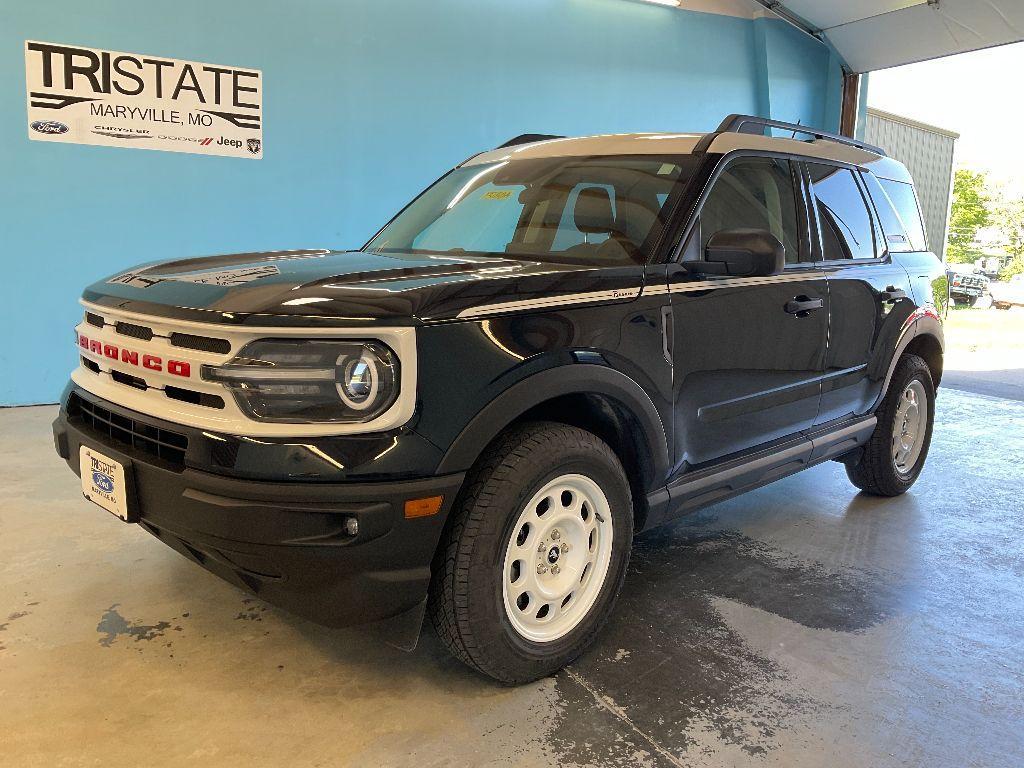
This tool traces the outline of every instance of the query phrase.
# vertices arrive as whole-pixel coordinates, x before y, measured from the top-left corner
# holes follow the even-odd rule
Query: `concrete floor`
[[[83,765],[412,766],[456,765],[843,766],[1021,766],[1024,751],[1024,403],[945,389],[930,464],[912,493],[892,501],[856,495],[838,464],[828,463],[639,539],[617,614],[594,648],[557,677],[515,689],[499,687],[449,659],[428,630],[417,652],[405,655],[363,632],[325,630],[271,609],[197,568],[133,525],[127,526],[81,499],[76,479],[53,454],[49,433],[53,406],[0,411],[0,451],[6,481],[0,507],[0,764],[23,766]]]

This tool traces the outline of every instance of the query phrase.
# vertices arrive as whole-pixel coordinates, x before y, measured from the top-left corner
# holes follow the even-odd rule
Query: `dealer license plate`
[[[97,504],[126,522],[132,522],[133,518],[129,500],[128,469],[124,465],[83,444],[80,448],[80,464],[82,491],[85,498]]]

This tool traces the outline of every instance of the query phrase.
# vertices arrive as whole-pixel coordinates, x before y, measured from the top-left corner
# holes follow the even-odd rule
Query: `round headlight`
[[[336,369],[339,374],[338,393],[343,403],[352,410],[361,411],[373,405],[379,393],[381,360],[370,350],[366,348],[360,356],[339,356]]]
[[[375,340],[323,339],[263,339],[249,343],[230,363],[218,366],[203,365],[202,375],[205,380],[222,382],[232,393],[240,408],[252,418],[261,421],[294,423],[367,422],[382,414],[396,402],[399,391],[399,360],[385,344]]]

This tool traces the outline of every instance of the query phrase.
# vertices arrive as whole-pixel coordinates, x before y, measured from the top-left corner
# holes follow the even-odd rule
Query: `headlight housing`
[[[350,340],[262,339],[247,344],[232,361],[222,366],[203,365],[201,374],[205,380],[220,382],[230,390],[242,411],[255,420],[266,422],[297,423],[361,423],[373,420],[393,405],[399,394],[399,360],[392,350],[377,340]]]

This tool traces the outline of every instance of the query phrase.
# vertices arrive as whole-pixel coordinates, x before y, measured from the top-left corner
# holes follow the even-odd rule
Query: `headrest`
[[[575,202],[574,215],[575,226],[580,231],[586,233],[612,233],[615,228],[611,200],[607,190],[600,187],[587,187],[580,191]]]

